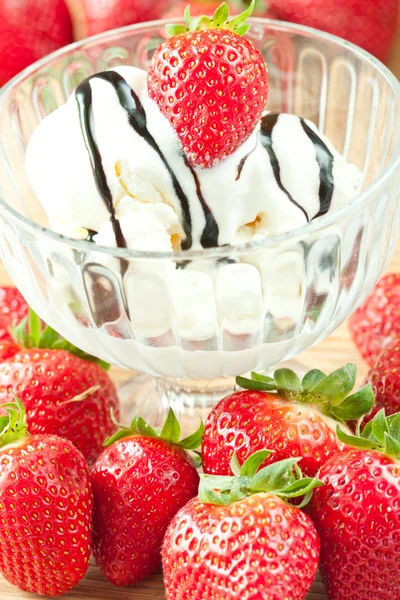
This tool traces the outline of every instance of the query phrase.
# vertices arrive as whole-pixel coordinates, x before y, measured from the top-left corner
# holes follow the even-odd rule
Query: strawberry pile
[[[13,310],[6,311],[0,368],[0,466],[0,573],[20,589],[47,596],[67,594],[86,574],[91,553],[107,581],[118,586],[134,585],[162,567],[167,600],[261,599],[278,600],[304,600],[320,567],[329,600],[391,600],[400,596],[400,415],[396,401],[398,349],[393,325],[390,338],[364,386],[355,393],[356,367],[350,363],[328,375],[314,368],[301,379],[290,369],[278,369],[271,377],[256,373],[236,379],[240,390],[221,400],[195,432],[182,440],[180,425],[171,409],[161,431],[156,431],[138,416],[126,427],[118,424],[119,413],[117,396],[104,364],[66,342],[24,305],[22,322],[16,326]],[[391,299],[396,295],[388,290],[388,277],[380,285],[375,293],[386,299],[378,304],[372,296],[360,313],[372,319],[376,331],[386,331]]]

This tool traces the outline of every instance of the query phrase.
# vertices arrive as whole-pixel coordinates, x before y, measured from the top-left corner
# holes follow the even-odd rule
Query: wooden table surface
[[[85,579],[73,591],[62,599],[67,600],[165,600],[161,576],[158,573],[139,586],[129,588],[121,588],[115,587],[105,581],[97,568],[92,564]],[[360,383],[366,374],[366,369],[350,340],[347,326],[344,325],[322,343],[302,354],[299,359],[303,365],[330,371],[348,362],[356,362],[359,368],[358,373]],[[0,578],[0,600],[32,600],[38,596],[23,592],[11,586],[4,580]],[[389,66],[398,78],[400,78],[400,28],[399,33]],[[318,577],[306,600],[326,600],[322,584]],[[390,270],[400,271],[400,240],[390,268]],[[117,382],[126,379],[126,374],[113,369],[113,377]],[[7,282],[8,277],[0,265],[0,284]]]

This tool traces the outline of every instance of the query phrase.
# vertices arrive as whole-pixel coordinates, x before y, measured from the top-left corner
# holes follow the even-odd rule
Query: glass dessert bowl
[[[400,139],[400,83],[382,64],[351,44],[313,29],[255,18],[248,36],[265,57],[269,68],[269,111],[294,113],[315,123],[344,157],[362,172],[361,192],[348,204],[296,229],[238,245],[170,252],[142,251],[108,247],[66,237],[49,229],[46,216],[28,181],[24,167],[26,147],[36,126],[44,117],[66,102],[68,96],[84,78],[118,65],[133,65],[146,70],[154,51],[164,38],[164,22],[142,24],[103,34],[54,53],[21,73],[0,93],[0,255],[12,279],[35,311],[50,325],[78,347],[114,365],[142,373],[122,390],[133,413],[139,413],[156,425],[169,405],[187,417],[205,411],[234,385],[233,377],[254,370],[265,370],[294,357],[331,333],[353,312],[371,290],[392,256],[399,229]]]

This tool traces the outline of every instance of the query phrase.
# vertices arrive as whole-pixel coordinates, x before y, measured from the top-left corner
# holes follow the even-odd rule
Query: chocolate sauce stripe
[[[269,113],[261,118],[261,132],[260,139],[263,146],[268,152],[271,164],[278,187],[283,191],[290,201],[302,211],[308,223],[310,220],[308,214],[300,204],[296,202],[289,192],[284,186],[281,180],[280,165],[277,157],[273,149],[272,136],[273,130],[277,123],[279,117],[279,113]]]
[[[185,164],[190,171],[193,177],[195,183],[197,196],[202,207],[206,222],[201,239],[201,244],[203,248],[209,248],[218,246],[219,228],[214,216],[207,203],[206,202],[202,193],[200,181],[198,175],[195,170],[190,164],[185,154],[183,155]]]
[[[315,149],[317,162],[319,167],[320,173],[319,199],[320,209],[314,219],[323,215],[329,211],[331,205],[334,188],[333,167],[334,157],[326,145],[317,133],[301,118],[301,124],[306,134],[313,144]]]
[[[81,128],[84,141],[89,157],[96,186],[110,214],[110,218],[116,241],[117,247],[126,248],[126,242],[119,222],[116,218],[111,192],[108,185],[100,153],[95,140],[90,121],[90,115],[92,104],[92,91],[88,79],[79,85],[76,91],[76,97]]]
[[[255,145],[252,150],[249,151],[240,161],[237,167],[237,175],[235,181],[238,181],[240,178],[245,164],[250,156],[256,151],[258,144],[258,134],[257,136],[257,140]]]

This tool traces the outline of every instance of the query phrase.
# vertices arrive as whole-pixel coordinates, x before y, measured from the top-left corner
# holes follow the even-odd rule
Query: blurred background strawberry
[[[65,0],[70,9],[73,22],[75,39],[80,39],[86,37],[108,30],[134,23],[147,21],[162,18],[164,13],[174,4],[173,0]]]
[[[17,73],[33,62],[47,54],[73,41],[72,24],[68,10],[64,0],[0,0],[0,86]]]
[[[309,26],[340,36],[360,46],[374,55],[381,60],[387,60],[396,32],[399,0],[269,0],[269,6],[276,14],[276,18]]]
[[[166,17],[173,20],[181,16],[189,0],[39,0],[0,0],[0,51],[2,59],[0,66],[0,86],[15,74],[42,56],[72,41],[118,27],[134,23]],[[259,0],[254,15],[272,17],[318,28],[343,37],[361,46],[382,60],[387,61],[396,32],[399,7],[399,0]],[[190,0],[192,15],[209,14],[220,4],[220,0]],[[250,0],[230,0],[231,14],[241,12]]]

